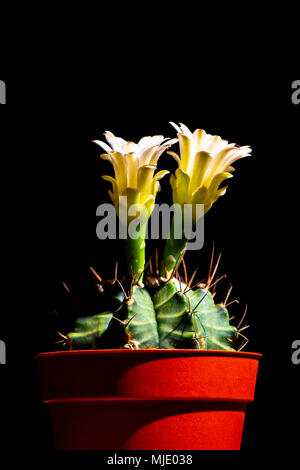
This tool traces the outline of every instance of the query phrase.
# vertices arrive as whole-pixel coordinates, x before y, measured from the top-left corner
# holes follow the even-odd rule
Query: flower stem
[[[184,252],[188,241],[182,232],[182,237],[178,239],[174,237],[174,217],[170,229],[170,235],[169,239],[167,239],[164,250],[163,257],[161,265],[160,274],[162,278],[168,279],[171,275],[174,269],[176,264]]]
[[[135,281],[137,281],[142,285],[143,278],[144,272],[143,274],[145,263],[145,239],[146,229],[147,223],[146,223],[137,229],[138,238],[134,239],[128,236],[126,246],[126,255],[128,274],[135,276]]]

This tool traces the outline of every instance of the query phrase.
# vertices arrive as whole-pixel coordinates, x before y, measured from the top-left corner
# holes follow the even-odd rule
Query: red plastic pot
[[[246,405],[254,399],[255,386],[260,354],[241,352],[186,350],[99,350],[43,353],[37,356],[43,402],[50,406],[55,445],[57,449],[72,450],[76,449],[151,450],[239,450],[241,442]]]

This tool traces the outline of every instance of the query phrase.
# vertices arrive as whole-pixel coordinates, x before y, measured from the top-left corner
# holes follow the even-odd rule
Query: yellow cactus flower
[[[169,177],[173,192],[173,202],[183,206],[188,203],[192,209],[191,216],[191,224],[195,224],[212,206],[215,201],[226,192],[227,187],[219,187],[225,180],[231,177],[234,170],[232,165],[236,160],[250,155],[252,149],[248,146],[240,147],[223,139],[219,136],[208,135],[203,129],[196,129],[193,133],[182,123],[178,124],[170,123],[176,129],[179,141],[180,157],[174,151],[168,151],[175,159],[178,164],[178,169]],[[175,236],[174,218],[170,230],[170,236],[165,246],[161,268],[161,277],[167,280],[172,273],[177,262],[183,254],[186,247],[187,241],[184,234],[180,237]],[[202,210],[198,214],[196,208],[203,204]]]
[[[119,196],[127,196],[127,206],[129,207],[133,204],[137,204],[146,207],[149,217],[152,211],[157,193],[160,189],[160,185],[159,180],[170,172],[166,170],[162,170],[154,174],[157,167],[158,159],[165,150],[179,140],[177,139],[168,139],[160,135],[144,137],[137,143],[131,142],[115,136],[112,132],[108,131],[104,133],[107,143],[97,140],[93,141],[105,150],[106,153],[100,155],[102,159],[106,159],[113,165],[115,177],[105,175],[101,177],[112,184],[112,191],[109,189],[109,194],[118,214],[119,212]]]
[[[251,148],[247,146],[240,147],[221,138],[221,137],[208,134],[202,129],[197,129],[192,133],[182,122],[178,125],[171,122],[169,123],[177,130],[180,149],[180,158],[175,152],[169,151],[168,153],[174,157],[178,164],[178,168],[175,173],[175,175],[171,175],[170,180],[173,191],[173,197],[174,203],[185,204],[204,204],[204,213],[206,213],[217,199],[226,192],[227,186],[219,188],[222,182],[231,177],[234,170],[232,165],[236,160],[251,155]]]
[[[112,190],[108,191],[120,220],[123,224],[134,223],[134,219],[139,221],[134,238],[129,229],[126,244],[127,267],[129,274],[133,275],[138,285],[143,286],[142,282],[145,263],[145,241],[147,221],[151,214],[157,193],[160,189],[159,181],[170,171],[162,170],[154,174],[157,167],[158,160],[162,153],[179,139],[167,139],[160,135],[144,137],[137,143],[131,142],[115,136],[107,130],[105,136],[107,143],[97,140],[93,141],[107,152],[99,156],[107,160],[113,165],[115,177],[105,175],[101,177],[112,184]],[[130,211],[133,206],[135,210],[133,215]]]

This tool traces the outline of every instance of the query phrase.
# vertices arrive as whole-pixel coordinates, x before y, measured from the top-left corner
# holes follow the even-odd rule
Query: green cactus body
[[[189,312],[189,307],[187,299],[185,295],[178,291],[174,283],[169,282],[156,291],[153,297],[154,306],[157,316],[158,330],[161,348],[181,348],[194,349],[196,344],[191,326],[193,321],[191,314]]]
[[[69,334],[69,338],[71,341],[74,349],[95,349],[101,345],[101,339],[104,333],[106,332],[113,315],[111,312],[105,312],[92,316],[78,318],[75,323],[74,332]]]
[[[157,318],[160,341],[160,347],[165,348],[210,349],[233,350],[232,345],[237,335],[236,328],[230,325],[228,311],[223,306],[215,304],[212,294],[207,290],[202,289],[192,290],[188,290],[184,284],[179,285],[177,282],[168,282],[154,294],[153,299],[155,309],[157,314]]]
[[[111,298],[111,310],[92,316],[78,318],[75,323],[74,332],[69,333],[68,337],[71,340],[73,349],[87,349],[108,348],[123,347],[127,340],[132,339],[138,343],[140,348],[159,348],[159,339],[157,326],[156,315],[151,297],[147,290],[138,286],[133,286],[131,300],[127,301],[122,291],[118,292],[118,294]],[[104,296],[107,304],[108,297]]]
[[[126,299],[122,291],[119,292],[111,298],[111,309],[93,316],[83,317],[76,320],[74,331],[68,335],[74,349],[88,349],[129,347],[131,341],[137,343],[139,348],[186,349],[206,349],[233,350],[233,344],[237,337],[237,331],[235,327],[230,325],[228,311],[224,306],[215,304],[212,293],[204,289],[188,290],[185,285],[173,280],[155,289],[152,298],[146,289],[138,286],[133,286],[130,300]],[[106,296],[106,308],[109,297]]]
[[[212,294],[208,291],[203,289],[196,289],[198,290],[186,292],[189,300],[190,309],[194,312],[193,314],[197,328],[199,328],[197,336],[203,335],[200,339],[204,346],[202,349],[233,350],[232,346],[237,337],[237,330],[234,326],[230,326],[228,310],[223,306],[219,304],[215,304]]]
[[[127,305],[128,314],[126,319],[129,323],[125,329],[129,334],[131,338],[138,342],[141,348],[146,348],[148,347],[159,348],[159,338],[156,314],[150,294],[145,288],[141,288],[135,285],[133,288],[132,298],[133,302]]]

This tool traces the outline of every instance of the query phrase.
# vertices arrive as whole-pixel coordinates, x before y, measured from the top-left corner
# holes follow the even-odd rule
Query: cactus
[[[237,336],[237,332],[236,328],[230,325],[228,312],[226,308],[221,305],[216,305],[210,291],[205,289],[186,290],[187,286],[183,285],[178,286],[178,282],[168,282],[155,293],[153,297],[153,302],[157,317],[158,329],[161,348],[212,349],[233,350],[232,345]]]
[[[192,289],[186,284],[175,278],[158,286],[143,288],[134,284],[127,296],[124,289],[118,291],[111,299],[110,309],[93,316],[77,318],[75,325],[74,332],[69,333],[68,337],[73,349],[121,348],[204,349],[232,350],[239,333],[235,327],[230,325],[228,312],[224,304],[216,304],[209,289],[204,285],[200,288]],[[106,303],[106,309],[110,298],[103,292],[103,299]]]
[[[131,290],[130,299],[126,296],[123,290],[119,291],[116,296],[112,297],[111,307],[111,311],[105,311],[96,315],[87,317],[81,317],[76,320],[74,331],[68,335],[74,349],[90,349],[105,348],[126,347],[134,347],[135,343],[138,347],[145,348],[150,347],[159,348],[159,343],[158,330],[157,326],[156,315],[151,297],[147,290],[136,285],[134,285]]]
[[[192,279],[188,282],[186,275],[183,281],[179,274],[179,266],[183,259],[187,241],[184,229],[181,237],[175,236],[174,219],[171,224],[170,236],[165,245],[160,268],[156,265],[156,272],[145,276],[145,247],[146,225],[153,209],[156,196],[161,187],[159,181],[170,171],[166,170],[156,171],[158,160],[165,150],[175,158],[179,168],[169,177],[173,195],[173,202],[182,208],[188,203],[193,209],[190,213],[190,223],[195,226],[199,217],[202,217],[225,192],[227,187],[219,187],[225,180],[232,177],[233,162],[251,154],[251,148],[247,146],[242,147],[231,144],[217,136],[211,136],[201,129],[196,129],[193,134],[184,124],[178,125],[171,123],[177,131],[177,139],[166,139],[162,136],[144,137],[136,144],[114,136],[111,132],[107,131],[105,135],[107,142],[95,141],[106,153],[99,156],[113,164],[115,177],[106,175],[102,178],[112,184],[112,190],[108,192],[122,224],[126,227],[133,221],[138,221],[137,237],[131,237],[131,233],[128,229],[126,249],[127,273],[125,285],[130,288],[126,290],[115,274],[115,279],[106,290],[101,283],[101,310],[97,315],[79,318],[75,321],[74,330],[66,336],[60,334],[73,349],[119,348],[208,349],[233,350],[239,336],[247,340],[240,332],[243,328],[239,329],[231,325],[226,303],[215,304],[212,288],[217,283],[211,284],[217,270],[218,262],[211,275],[212,261],[206,284],[201,283],[191,287]],[[167,149],[179,141],[180,155]],[[201,216],[194,210],[200,203],[203,209]],[[138,210],[132,216],[132,207]],[[92,270],[100,282],[101,278]]]

